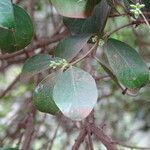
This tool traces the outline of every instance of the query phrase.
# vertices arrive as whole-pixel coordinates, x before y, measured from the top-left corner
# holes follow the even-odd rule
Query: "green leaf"
[[[110,8],[106,1],[107,0],[101,0],[101,2],[97,5],[96,6],[93,11],[92,16],[88,17],[90,18],[84,19],[67,18],[64,18],[64,23],[68,28],[71,32],[78,34],[82,34],[86,33],[84,34],[91,33],[98,33],[102,34],[104,28],[110,11]]]
[[[50,68],[51,61],[54,59],[49,55],[47,54],[38,54],[30,58],[25,62],[23,67],[22,72],[21,78],[23,79],[24,78],[29,78],[43,71],[48,69],[49,68]]]
[[[0,24],[2,27],[10,29],[15,27],[15,23],[14,12],[13,7],[11,1],[12,0],[1,0],[0,3]]]
[[[117,7],[116,4],[117,3],[113,0],[106,0],[108,4],[109,4],[113,11],[119,13],[116,7]]]
[[[60,58],[52,58],[50,55],[46,54],[38,54],[28,59],[24,64],[22,71],[21,79],[23,79],[27,78],[27,79],[45,70],[52,68],[51,64],[53,61],[57,63],[57,61],[63,60]]]
[[[90,15],[95,5],[99,2],[101,1],[99,0],[64,0],[66,1],[62,0],[51,0],[52,3],[60,14],[67,17],[76,18],[85,18]]]
[[[29,15],[27,14],[25,10],[18,6],[11,3],[11,0],[0,1],[0,40],[0,49],[1,49],[3,53],[8,52],[13,52],[17,50],[19,50],[25,47],[31,42],[33,36],[34,28],[33,30],[33,25]]]
[[[140,88],[146,84],[148,82],[149,78],[149,71],[146,65],[136,50],[135,50],[131,47],[125,43],[122,42],[114,39],[108,39],[104,46],[105,52],[107,56],[109,63],[114,73],[120,82],[126,87],[130,89],[136,89]]]
[[[122,88],[117,78],[113,73],[110,67],[108,66],[102,61],[96,58],[96,59],[100,65],[101,65],[104,70],[111,78],[118,86]]]
[[[87,42],[89,39],[91,35],[92,34],[86,34],[82,35],[76,35],[70,36],[66,38],[61,41],[60,42],[57,46],[55,51],[55,55],[58,57],[63,58],[67,60],[71,60],[77,55]]]
[[[53,94],[53,98],[56,104],[64,115],[69,118],[73,120],[81,120],[87,117],[90,113],[94,107],[94,106],[96,103],[98,97],[98,93],[95,81],[92,76],[88,73],[78,68],[74,67],[71,67],[68,69],[59,76],[58,77],[56,83],[54,87]]]
[[[37,86],[33,95],[33,103],[34,105],[39,111],[52,114],[53,115],[54,115],[59,112],[59,109],[55,103],[53,99],[53,90],[56,78],[56,77],[58,74],[56,76],[56,73],[53,73],[48,76],[37,85],[39,86]]]
[[[33,30],[33,25],[29,15],[27,14],[25,10],[20,7],[16,5],[13,5],[14,9],[15,25],[16,25],[15,28],[16,32],[13,32],[15,41],[16,43],[15,42],[16,46],[15,44],[16,49],[21,49],[28,45],[30,43],[33,36],[34,28]]]

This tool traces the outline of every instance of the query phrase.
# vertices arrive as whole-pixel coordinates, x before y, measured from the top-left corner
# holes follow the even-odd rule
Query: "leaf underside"
[[[71,67],[68,69],[60,75],[57,79],[57,81],[54,87],[53,96],[53,98],[56,104],[64,115],[69,118],[73,120],[81,120],[88,116],[94,107],[94,106],[96,103],[98,96],[97,88],[96,85],[95,81],[92,76],[88,73],[78,68],[74,67]]]

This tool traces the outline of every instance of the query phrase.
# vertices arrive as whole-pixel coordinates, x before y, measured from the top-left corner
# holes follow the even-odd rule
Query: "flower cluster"
[[[131,8],[130,11],[131,12],[134,14],[135,18],[138,18],[141,13],[142,13],[141,9],[146,6],[144,4],[136,3],[135,5],[133,4],[130,5]]]
[[[61,66],[62,67],[64,68],[69,65],[67,61],[64,59],[59,59],[61,60],[51,61],[50,60],[50,65],[48,65],[54,69]]]

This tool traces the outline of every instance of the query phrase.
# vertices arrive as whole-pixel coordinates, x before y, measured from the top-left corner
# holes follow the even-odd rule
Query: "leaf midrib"
[[[136,77],[138,76],[135,74],[136,73],[132,71],[132,69],[128,63],[124,58],[123,56],[122,58],[122,56],[115,46],[111,43],[109,44],[113,47],[116,52],[117,54],[118,52],[118,54],[123,60],[130,70],[132,74]],[[137,81],[139,85],[139,80],[137,80]]]

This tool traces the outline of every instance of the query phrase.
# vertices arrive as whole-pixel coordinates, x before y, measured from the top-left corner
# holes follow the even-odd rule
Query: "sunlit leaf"
[[[68,69],[60,75],[57,79],[57,81],[54,87],[53,96],[53,98],[56,104],[64,115],[73,120],[81,120],[88,116],[94,107],[94,106],[96,103],[98,96],[97,88],[96,85],[95,81],[92,76],[88,73],[78,68],[74,67],[71,67]]]
[[[114,73],[120,82],[126,87],[130,89],[135,89],[140,88],[146,84],[148,82],[149,78],[149,71],[146,65],[140,56],[137,52],[137,51],[125,43],[122,42],[114,39],[109,39],[104,46],[105,52],[107,56],[109,63]]]

